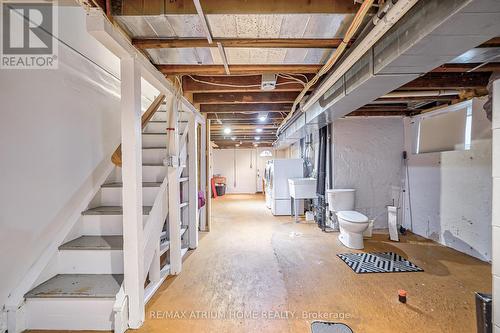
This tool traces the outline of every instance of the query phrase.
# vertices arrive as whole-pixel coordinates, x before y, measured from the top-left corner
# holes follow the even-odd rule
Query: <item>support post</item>
[[[188,217],[189,249],[195,249],[198,245],[198,229],[199,225],[198,204],[198,188],[197,155],[197,122],[194,114],[190,114],[188,125],[189,126],[188,137],[188,166],[189,187],[188,192],[189,196]]]
[[[492,168],[493,186],[492,209],[492,249],[493,295],[493,316],[492,320],[494,325],[493,330],[495,332],[500,331],[500,245],[500,79],[497,74],[497,79],[492,84]]]
[[[141,327],[144,321],[145,314],[144,295],[144,241],[142,195],[142,150],[141,105],[141,84],[140,67],[135,58],[131,57],[121,58],[121,103],[122,169],[123,227],[124,278],[125,293],[128,297],[129,309],[129,327],[133,329]]]
[[[168,135],[168,157],[169,162],[167,171],[168,173],[169,193],[168,197],[169,203],[169,229],[170,251],[170,270],[172,275],[176,275],[180,273],[182,268],[181,244],[180,225],[181,221],[180,214],[180,190],[178,170],[179,166],[179,137],[178,114],[178,103],[177,96],[173,96],[170,110],[167,110],[169,117],[167,128],[169,128]]]
[[[206,124],[206,150],[205,154],[206,158],[206,196],[207,194],[206,203],[206,214],[207,218],[206,225],[207,231],[211,231],[211,224],[212,214],[211,210],[212,204],[212,194],[211,179],[213,175],[212,170],[212,156],[211,139],[210,135],[211,129],[211,120],[207,119]]]
[[[204,191],[206,202],[205,206],[201,208],[199,220],[200,231],[207,231],[207,206],[209,199],[207,189],[207,156],[206,154],[207,144],[206,127],[207,129],[208,120],[206,115],[204,115],[205,121],[201,126],[200,137],[201,141],[200,150],[200,165],[198,166],[200,169],[200,181],[201,183],[199,187],[202,191]]]

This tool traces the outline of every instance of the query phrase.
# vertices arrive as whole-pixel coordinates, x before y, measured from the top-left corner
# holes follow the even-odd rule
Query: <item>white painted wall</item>
[[[394,188],[401,187],[401,168],[402,152],[404,148],[404,132],[403,119],[398,117],[386,117],[356,118],[355,117],[336,120],[333,124],[333,160],[334,188],[356,188],[356,210],[376,220],[374,224],[375,228],[387,228],[387,221],[386,206],[392,204]]]
[[[257,189],[257,154],[256,149],[213,149],[213,169],[214,175],[220,174],[222,176],[226,177],[227,182],[226,193],[232,194],[241,193],[256,193]]]
[[[419,154],[420,155],[409,154],[409,172],[410,190],[413,225],[413,232],[460,251],[484,260],[491,260],[491,190],[492,186],[491,171],[491,125],[482,109],[485,99],[474,99],[473,104],[472,137],[472,148],[468,151],[456,151]],[[411,126],[412,120],[408,118],[405,122],[405,134],[406,150],[411,153],[415,138]],[[404,226],[410,228],[410,214],[407,195]]]
[[[5,302],[8,295],[17,285],[58,233],[69,221],[87,191],[98,181],[96,171],[98,167],[109,162],[110,153],[117,147],[120,138],[119,61],[85,31],[85,12],[79,7],[59,7],[59,37],[65,44],[59,42],[59,70],[0,70],[0,98],[2,105],[0,116],[0,247],[0,309]]]

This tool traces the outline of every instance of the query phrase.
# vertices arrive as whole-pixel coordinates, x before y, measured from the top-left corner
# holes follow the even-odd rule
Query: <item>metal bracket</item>
[[[167,156],[167,157],[164,161],[164,165],[168,166],[169,167],[178,167],[179,165],[179,158],[177,156],[173,155],[169,156]]]

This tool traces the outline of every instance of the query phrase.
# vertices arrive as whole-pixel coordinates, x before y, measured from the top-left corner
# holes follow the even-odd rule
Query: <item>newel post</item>
[[[123,204],[123,242],[124,264],[124,284],[125,292],[128,297],[129,311],[129,327],[134,329],[142,326],[145,316],[144,291],[144,239],[142,201],[142,143],[141,110],[141,81],[140,66],[134,57],[126,57],[121,59],[121,118],[122,176],[123,188],[122,192]]]

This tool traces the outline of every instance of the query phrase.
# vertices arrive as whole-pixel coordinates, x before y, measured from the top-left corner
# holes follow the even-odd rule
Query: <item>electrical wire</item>
[[[216,86],[224,87],[239,88],[250,88],[261,87],[261,84],[240,85],[225,83],[220,83],[207,81],[196,78],[191,75],[187,75],[189,78],[196,82],[209,85]],[[303,81],[297,78],[292,76],[288,76],[288,74],[277,74],[277,76],[288,79],[295,82],[286,82],[276,83],[276,86],[280,86],[284,85],[293,84],[296,82],[304,86],[307,84]]]

